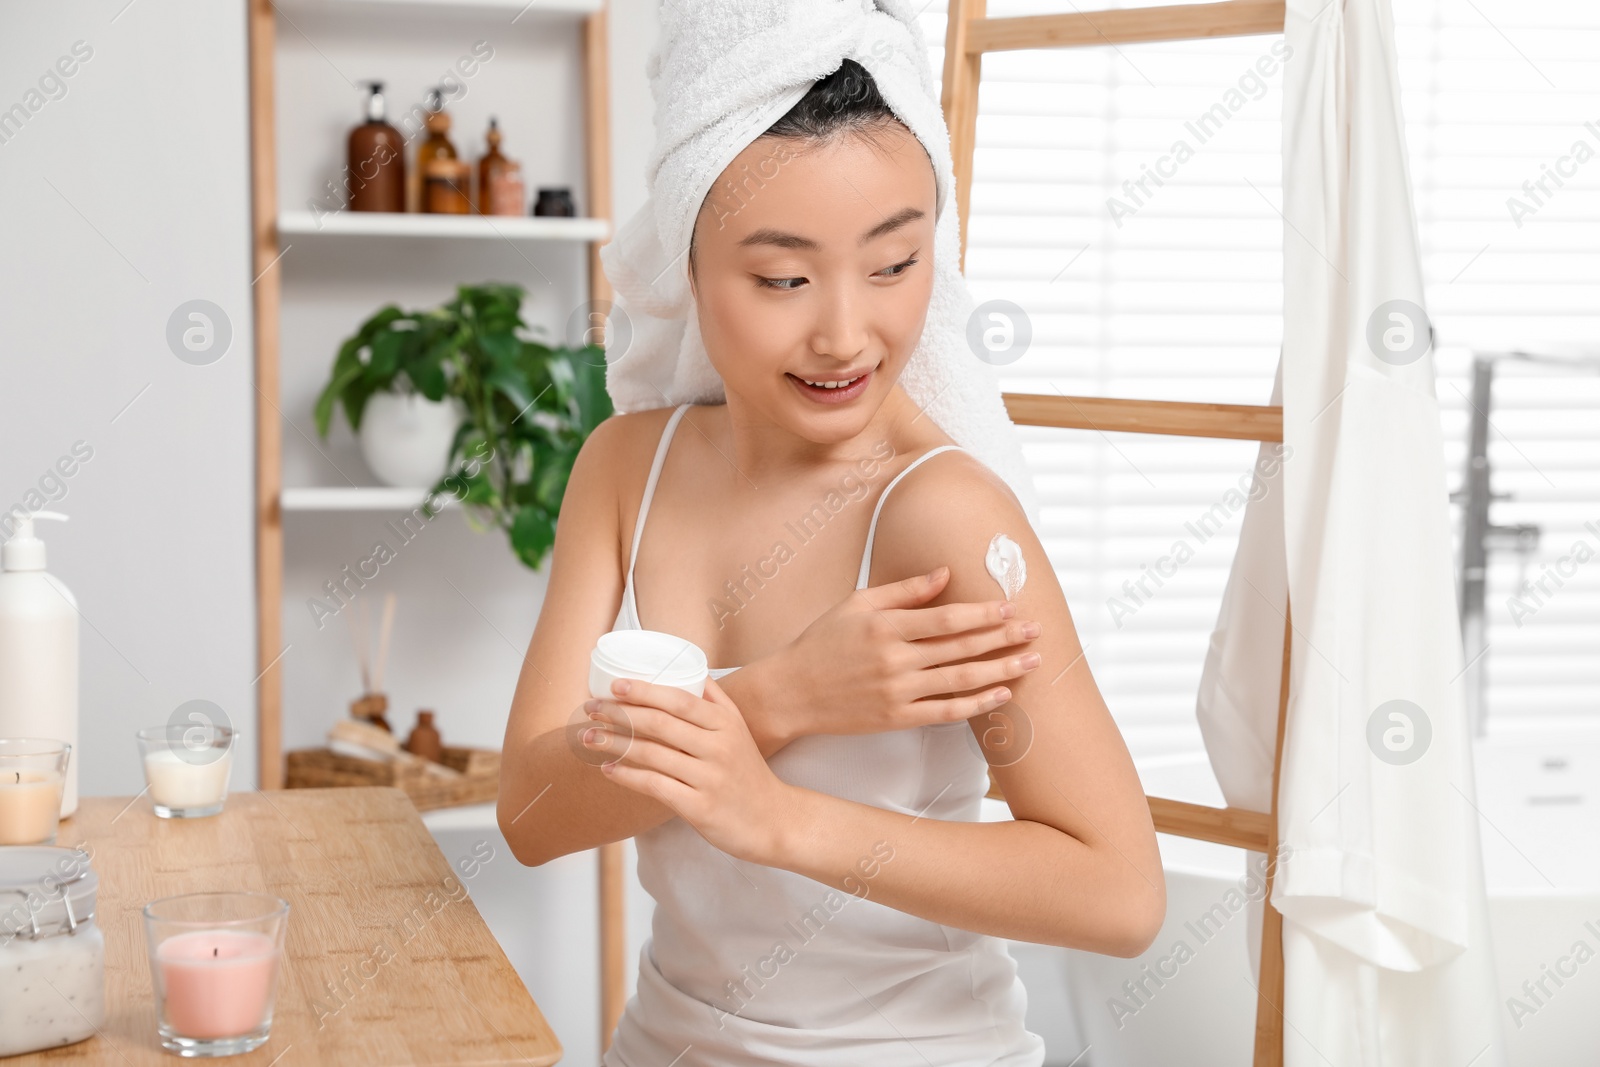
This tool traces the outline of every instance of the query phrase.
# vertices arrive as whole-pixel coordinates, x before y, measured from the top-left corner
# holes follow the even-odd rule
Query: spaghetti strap
[[[634,571],[648,511],[651,505],[670,444],[678,424],[692,403],[685,403],[677,407],[664,426],[654,456],[640,504],[631,545],[621,605],[611,631],[646,629],[639,615],[634,579]],[[709,677],[719,679],[740,669],[740,666],[709,667]]]
[[[669,445],[679,421],[692,404],[685,403],[677,407],[664,426],[652,463],[636,520],[629,557],[626,586],[631,595],[634,567],[647,514],[662,470]]]
[[[960,445],[948,444],[933,448],[925,452],[910,463],[889,482],[877,499],[867,537],[860,567],[856,589],[866,589],[870,570],[871,556],[875,535],[876,524],[885,500],[898,482],[924,461],[941,452],[949,450],[960,450]]]

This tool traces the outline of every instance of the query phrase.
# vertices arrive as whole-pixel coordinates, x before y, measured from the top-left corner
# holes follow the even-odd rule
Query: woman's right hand
[[[758,696],[761,733],[787,740],[809,734],[861,734],[899,730],[928,724],[958,722],[1006,704],[1012,693],[1003,683],[1038,667],[1039,657],[1023,648],[1041,633],[1039,623],[1014,618],[1015,606],[1004,600],[917,607],[938,595],[948,581],[949,567],[940,567],[930,574],[856,591],[818,618],[790,644],[766,659],[769,680]],[[1014,653],[1000,658],[958,662],[1013,646]]]

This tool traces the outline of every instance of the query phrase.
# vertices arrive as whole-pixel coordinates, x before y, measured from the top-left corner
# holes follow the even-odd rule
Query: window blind
[[[1490,733],[1600,727],[1600,68],[1600,7],[1571,0],[1453,2],[1409,0],[1396,4],[1404,110],[1431,315],[1440,336],[1438,387],[1453,489],[1466,461],[1472,353],[1519,349],[1588,361],[1576,366],[1503,362],[1496,367],[1488,453],[1494,492],[1509,497],[1490,506],[1494,524],[1531,523],[1541,527],[1541,546],[1530,556],[1491,551],[1487,576],[1487,714]],[[1524,580],[1535,583],[1535,593],[1518,590]]]
[[[966,269],[976,300],[1010,299],[1029,315],[1033,340],[1024,356],[998,369],[1004,391],[1266,404],[1282,333],[1281,113],[1286,43],[1279,35],[1094,48],[995,53],[984,56]],[[1472,351],[1531,346],[1600,352],[1600,163],[1560,162],[1586,136],[1600,153],[1600,76],[1586,58],[1600,52],[1600,11],[1572,0],[1540,4],[1394,0],[1402,91],[1437,362],[1450,489],[1459,488],[1466,449]],[[1136,753],[1199,746],[1193,696],[1231,562],[1257,444],[1024,427],[1025,452],[1041,495],[1043,540],[1059,574],[1096,679]],[[1574,544],[1586,537],[1600,558],[1600,373],[1522,364],[1499,367],[1489,453],[1495,491],[1511,494],[1490,511],[1494,524],[1539,523],[1544,547],[1531,558],[1491,552],[1487,617],[1490,724],[1495,728],[1600,719],[1600,560],[1573,568]],[[1562,561],[1559,585],[1530,616],[1507,608],[1523,573],[1535,581]],[[943,69],[944,3],[930,3],[920,16],[936,70]],[[994,17],[1078,10],[1069,4],[990,0]],[[1537,205],[1521,187],[1556,168],[1563,186],[1546,177]],[[1520,194],[1533,210],[1516,222],[1506,200]]]

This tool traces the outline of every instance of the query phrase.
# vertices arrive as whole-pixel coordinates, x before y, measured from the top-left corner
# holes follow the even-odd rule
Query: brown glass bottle
[[[488,151],[479,159],[476,192],[476,211],[484,215],[520,216],[523,211],[525,189],[521,176],[520,164],[509,159],[501,153],[499,147],[502,137],[495,118],[491,117],[486,135]]]
[[[424,175],[423,210],[429,213],[452,214],[469,214],[472,210],[469,192],[471,169],[469,165],[459,160],[437,157],[428,162]]]
[[[417,722],[404,745],[405,749],[414,755],[437,762],[442,762],[442,739],[440,733],[434,724],[434,712],[430,710],[419,710]]]
[[[458,154],[448,135],[451,122],[449,115],[443,110],[443,94],[441,89],[436,88],[430,91],[427,102],[428,113],[425,119],[428,136],[418,148],[417,171],[425,186],[430,172],[430,165],[435,159],[458,160]],[[424,212],[436,211],[428,204],[429,198],[424,188],[419,209]]]
[[[398,131],[386,121],[382,82],[368,82],[367,120],[351,130],[347,144],[347,180],[350,192],[350,209],[354,211],[399,212],[405,210],[406,180],[404,140]]]

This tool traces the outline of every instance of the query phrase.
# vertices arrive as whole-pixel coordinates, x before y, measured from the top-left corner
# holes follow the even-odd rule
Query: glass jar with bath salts
[[[0,1057],[64,1046],[92,1037],[105,1021],[104,935],[94,917],[99,876],[90,867],[90,855],[81,849],[45,846],[0,847]]]

